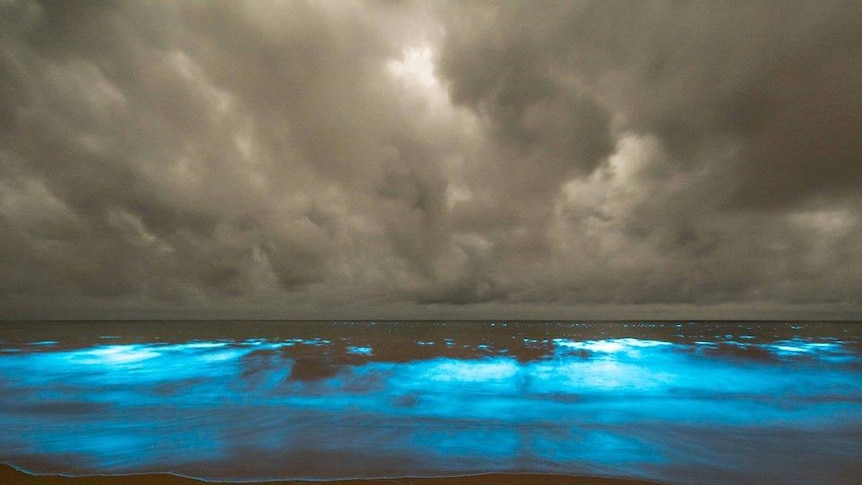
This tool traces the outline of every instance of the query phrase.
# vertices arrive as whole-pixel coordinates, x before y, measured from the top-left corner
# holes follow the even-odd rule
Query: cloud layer
[[[571,318],[590,316],[744,317],[780,314],[862,317],[862,191],[862,10],[853,2],[693,2],[466,2],[218,1],[169,3],[0,1],[0,306],[7,317],[213,316],[362,318],[452,316]]]

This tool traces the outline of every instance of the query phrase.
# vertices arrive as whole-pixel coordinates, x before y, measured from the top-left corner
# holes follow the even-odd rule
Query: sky
[[[295,0],[71,1],[0,0],[0,319],[227,318],[414,319],[432,318],[579,319],[815,318],[862,319],[862,10],[858,1],[712,1],[708,2]]]

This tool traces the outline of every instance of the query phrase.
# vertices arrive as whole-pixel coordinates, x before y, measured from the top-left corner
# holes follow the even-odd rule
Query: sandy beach
[[[269,485],[453,485],[536,485],[542,484],[575,485],[658,485],[651,482],[608,478],[537,474],[490,474],[460,477],[375,479],[325,481],[291,481],[251,482],[209,482],[168,474],[154,474],[107,476],[87,476],[73,477],[54,475],[33,475],[18,470],[8,465],[0,464],[0,483],[11,485],[105,485],[113,484],[130,485],[189,485],[219,483],[255,483]]]

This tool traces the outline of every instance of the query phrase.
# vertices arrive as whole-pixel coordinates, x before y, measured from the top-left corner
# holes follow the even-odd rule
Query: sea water
[[[198,321],[192,322],[0,322],[0,461],[37,473],[98,474],[169,472],[213,480],[322,479],[369,477],[446,476],[494,472],[530,472],[636,478],[666,483],[743,483],[856,484],[862,472],[862,324],[801,322],[323,322]]]

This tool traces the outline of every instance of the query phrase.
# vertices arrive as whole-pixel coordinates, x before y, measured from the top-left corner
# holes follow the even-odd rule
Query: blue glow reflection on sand
[[[457,338],[412,340],[417,348],[439,349],[419,359],[387,358],[386,341],[356,343],[350,338],[313,338],[192,340],[184,343],[96,343],[79,349],[35,342],[4,350],[0,364],[0,459],[46,471],[91,472],[173,471],[201,477],[244,479],[427,475],[506,471],[582,473],[685,482],[687,474],[706,466],[714,471],[698,481],[712,483],[779,476],[784,483],[807,483],[812,476],[789,473],[778,451],[790,440],[802,448],[800,463],[856,468],[862,452],[862,361],[857,344],[834,338],[736,338],[726,335],[686,343],[633,337],[585,339],[512,336],[511,341],[543,352],[526,357],[498,342],[455,345]],[[445,354],[463,348],[474,349],[468,354]],[[820,483],[843,483],[819,476]],[[336,471],[331,466],[333,456],[339,459]],[[242,466],[252,458],[256,467]]]

